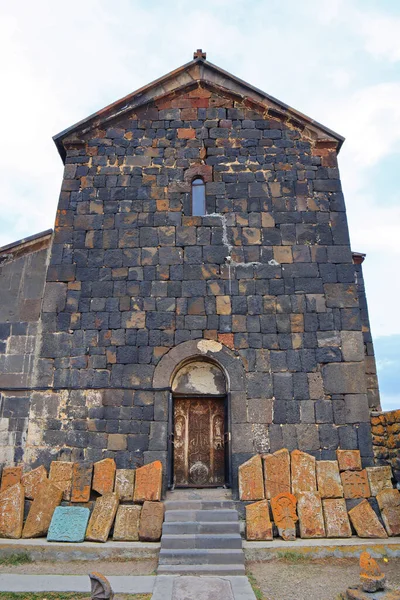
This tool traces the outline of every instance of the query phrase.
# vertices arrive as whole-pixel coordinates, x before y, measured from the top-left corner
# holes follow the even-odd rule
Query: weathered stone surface
[[[91,482],[92,480],[93,464],[89,462],[78,462],[73,465],[72,485],[71,498],[71,502],[87,502],[90,498]]]
[[[91,584],[91,600],[113,600],[114,596],[114,593],[108,580],[105,576],[98,572],[90,572],[89,576]]]
[[[326,537],[331,538],[351,537],[351,529],[347,512],[345,500],[342,498],[337,498],[333,499],[322,499],[324,520],[326,533]]]
[[[2,473],[0,493],[4,491],[8,488],[20,482],[21,480],[23,468],[22,466],[18,466],[14,467],[4,467]]]
[[[325,537],[325,529],[322,508],[321,498],[319,494],[315,492],[303,492],[298,494],[297,499],[297,510],[299,518],[300,534],[301,538],[318,538]]]
[[[63,491],[63,500],[69,501],[71,498],[72,483],[73,465],[75,463],[64,461],[52,461],[51,466],[50,464],[49,480]]]
[[[366,470],[365,469],[361,471],[344,471],[340,473],[345,498],[367,498],[371,496]]]
[[[336,451],[339,468],[340,471],[360,471],[362,468],[360,450],[343,450],[339,449]]]
[[[304,452],[297,450],[291,451],[291,475],[292,493],[296,495],[303,492],[317,492],[317,487],[315,469],[315,465],[316,461],[314,457]]]
[[[58,506],[55,510],[51,521],[47,536],[47,541],[72,542],[84,542],[86,530],[91,511],[88,508],[73,506]]]
[[[395,536],[400,535],[400,492],[396,489],[382,489],[376,496],[386,530],[389,536]]]
[[[92,489],[96,491],[101,494],[113,492],[116,468],[116,464],[113,458],[107,458],[105,459],[94,463],[93,477],[92,484]]]
[[[29,499],[34,499],[36,493],[39,488],[40,484],[47,478],[47,471],[43,466],[39,466],[39,467],[33,470],[22,475],[21,482],[24,487],[25,493],[25,497]]]
[[[23,529],[22,538],[30,538],[46,536],[55,509],[60,503],[63,495],[62,491],[48,480],[44,480],[40,485],[33,501]]]
[[[281,493],[291,493],[290,462],[290,452],[286,449],[281,449],[272,454],[267,454],[262,457],[264,470],[265,493],[265,497],[269,499]]]
[[[115,486],[115,491],[118,495],[121,502],[128,501],[132,501],[134,492],[135,470],[131,469],[116,469]]]
[[[343,488],[341,482],[338,465],[337,461],[316,461],[317,484],[319,493],[322,498],[343,498]]]
[[[376,561],[372,558],[368,552],[362,552],[360,556],[360,581],[364,592],[376,592],[385,588],[385,576],[379,567]]]
[[[103,495],[96,500],[95,506],[90,518],[86,533],[86,539],[90,541],[106,542],[108,538],[117,510],[119,503],[118,495],[112,492]]]
[[[277,526],[279,534],[284,540],[296,540],[296,523],[298,519],[296,512],[296,507],[297,501],[295,496],[289,493],[282,493],[271,499],[271,507],[275,525]]]
[[[21,483],[17,483],[10,487],[7,487],[4,491],[0,493],[0,537],[17,539],[21,537],[23,525],[24,509],[24,489]]]
[[[359,537],[368,538],[388,538],[387,533],[379,521],[376,514],[367,500],[364,500],[348,512],[350,520]]]
[[[239,466],[239,495],[241,500],[260,500],[265,498],[262,465],[262,461],[261,456],[258,454]]]
[[[328,394],[362,394],[366,393],[366,385],[364,367],[363,362],[353,362],[333,363],[334,362],[325,364],[322,368],[322,372],[325,392]]]
[[[134,500],[136,502],[153,501],[157,501],[161,500],[162,476],[162,465],[161,461],[155,461],[137,469],[135,475]]]
[[[372,496],[377,496],[378,493],[384,489],[392,489],[392,468],[388,465],[386,466],[367,467],[366,470],[369,484]]]
[[[159,541],[161,537],[163,520],[164,520],[164,505],[160,502],[153,502],[145,501],[142,509],[139,530],[139,537],[140,541]]]
[[[142,508],[138,505],[120,505],[117,512],[114,527],[113,540],[120,541],[139,541],[139,534],[140,516]]]
[[[387,589],[376,593],[371,596],[371,593],[363,591],[361,584],[360,586],[353,586],[347,589],[345,598],[348,600],[400,600],[400,592],[395,590]]]
[[[246,506],[246,539],[250,541],[256,541],[271,540],[273,539],[272,530],[272,524],[270,520],[269,511],[268,500],[263,500]]]

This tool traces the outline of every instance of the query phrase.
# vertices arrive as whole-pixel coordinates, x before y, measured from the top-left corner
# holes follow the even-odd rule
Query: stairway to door
[[[161,548],[159,557],[158,574],[236,575],[245,575],[244,558],[239,522],[238,513],[234,506],[230,490],[217,489],[180,489],[172,492],[168,492],[165,503],[165,518],[161,540]]]

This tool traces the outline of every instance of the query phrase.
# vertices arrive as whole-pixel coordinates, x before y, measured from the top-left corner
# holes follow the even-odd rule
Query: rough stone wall
[[[371,412],[372,437],[375,460],[377,464],[390,464],[396,481],[400,486],[400,409],[386,412]]]
[[[295,123],[218,91],[193,86],[192,90],[164,98],[80,139],[65,143],[67,155],[46,288],[46,302],[42,311],[41,357],[36,374],[36,385],[47,386],[51,391],[34,393],[29,461],[44,460],[45,453],[71,451],[73,457],[96,459],[114,453],[118,466],[134,466],[153,459],[153,451],[166,456],[166,391],[155,391],[153,377],[157,364],[171,349],[191,340],[212,339],[230,350],[245,370],[243,391],[235,390],[232,435],[234,467],[258,451],[301,448],[321,459],[334,459],[336,448],[360,449],[365,466],[373,463],[365,370],[362,319],[334,141],[314,141]],[[191,180],[198,175],[206,182],[207,217],[191,217]]]
[[[31,241],[21,242],[0,249],[0,451],[3,461],[12,463],[21,461],[27,429],[30,406],[30,395],[26,388],[32,387],[32,377],[34,368],[37,334],[49,251],[50,233],[46,232],[44,236],[36,236]]]

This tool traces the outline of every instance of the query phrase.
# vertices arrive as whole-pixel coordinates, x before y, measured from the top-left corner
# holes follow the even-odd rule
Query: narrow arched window
[[[205,184],[203,179],[197,177],[192,182],[192,216],[202,216],[206,214]]]

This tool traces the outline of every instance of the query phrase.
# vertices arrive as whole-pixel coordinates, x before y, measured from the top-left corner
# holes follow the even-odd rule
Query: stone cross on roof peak
[[[194,52],[193,57],[193,59],[199,58],[206,59],[206,52],[203,52],[202,49],[198,49]]]

